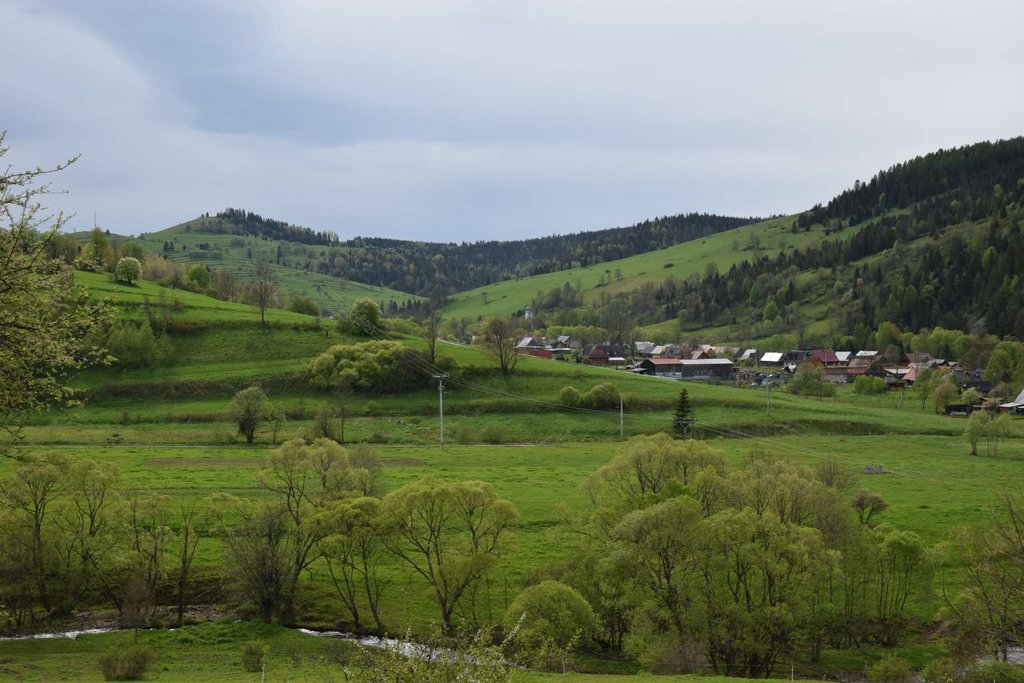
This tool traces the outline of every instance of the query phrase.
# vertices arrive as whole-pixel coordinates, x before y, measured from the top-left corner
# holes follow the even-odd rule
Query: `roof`
[[[876,350],[863,350],[859,351],[855,354],[857,358],[873,358],[878,355],[879,352]]]
[[[685,366],[699,366],[716,365],[720,366],[729,365],[729,366],[734,365],[732,361],[727,359],[711,358],[706,359],[686,359],[676,360],[675,362]]]
[[[849,351],[836,351],[835,354],[837,359],[841,362],[848,362],[853,355],[853,352]]]
[[[749,349],[744,350],[739,360],[749,360],[755,357],[757,353],[757,349],[751,348],[747,348]]]
[[[839,362],[839,360],[834,352],[830,350],[825,350],[819,349],[810,351],[810,356],[816,358],[824,363],[832,363]]]
[[[645,363],[650,363],[657,366],[660,365],[677,365],[682,364],[683,361],[680,359],[662,358],[649,358],[642,361]]]
[[[783,352],[767,352],[760,358],[761,362],[776,363],[781,362],[783,356]]]

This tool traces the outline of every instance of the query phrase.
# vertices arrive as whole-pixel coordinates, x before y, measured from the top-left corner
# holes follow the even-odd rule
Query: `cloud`
[[[626,224],[652,216],[692,210],[748,215],[798,211],[897,161],[941,147],[1019,134],[1024,105],[1014,33],[1024,9],[993,2],[863,2],[851,7],[809,2],[540,2],[505,3],[476,1],[341,3],[324,1],[139,3],[128,0],[0,2],[9,27],[0,43],[0,59],[19,66],[0,73],[0,127],[8,129],[12,157],[25,165],[46,164],[80,151],[83,159],[59,181],[71,193],[54,201],[118,232],[152,230],[230,205],[345,235],[366,234],[442,240],[519,237]]]

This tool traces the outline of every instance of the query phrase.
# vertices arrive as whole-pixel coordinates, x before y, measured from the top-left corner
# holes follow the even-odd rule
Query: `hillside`
[[[730,230],[698,241],[593,267],[504,282],[455,296],[445,310],[448,315],[511,314],[529,304],[537,308],[542,324],[597,324],[615,332],[636,324],[655,338],[751,342],[786,333],[792,342],[832,344],[845,337],[844,347],[865,343],[869,332],[886,320],[910,330],[936,326],[1018,336],[1024,333],[1023,301],[1016,279],[1024,261],[1021,220],[1024,199],[1024,138],[939,151],[895,166],[808,212]]]
[[[148,236],[152,240],[189,233],[235,237],[228,244],[238,244],[239,238],[255,238],[280,242],[280,247],[273,255],[276,263],[306,271],[322,273],[436,298],[497,281],[608,261],[699,238],[748,223],[755,219],[691,213],[646,220],[633,226],[549,236],[535,239],[449,243],[414,242],[384,238],[357,237],[344,241],[332,233],[317,232],[237,209],[228,209],[212,216],[205,216]],[[224,240],[211,241],[209,250],[224,249]]]
[[[192,231],[190,222],[155,233],[143,234],[136,238],[110,235],[112,244],[127,241],[137,242],[146,253],[160,254],[187,267],[196,264],[207,266],[213,270],[223,270],[242,282],[247,281],[249,268],[254,261],[261,259],[269,262],[276,276],[279,290],[289,299],[299,296],[308,297],[314,301],[319,297],[325,313],[336,314],[346,311],[360,298],[369,298],[393,310],[399,305],[406,305],[419,301],[420,297],[384,287],[359,282],[307,269],[307,264],[281,258],[282,253],[292,254],[293,246],[302,249],[304,244],[272,240],[254,236],[241,237],[236,235],[200,233]],[[70,233],[71,238],[83,244],[89,237],[89,232]]]

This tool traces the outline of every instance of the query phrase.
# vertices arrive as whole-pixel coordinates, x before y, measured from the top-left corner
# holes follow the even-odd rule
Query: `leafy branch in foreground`
[[[46,176],[64,169],[77,159],[73,158],[50,169],[14,170],[9,166],[0,171],[0,429],[4,435],[0,443],[0,454],[7,454],[27,417],[49,409],[67,407],[76,404],[73,392],[66,382],[68,375],[77,369],[111,360],[101,348],[82,348],[81,339],[109,315],[104,305],[88,302],[86,289],[75,284],[71,265],[50,256],[48,246],[69,218],[62,213],[50,213],[39,200],[51,192]],[[0,132],[0,158],[6,155],[5,133]]]

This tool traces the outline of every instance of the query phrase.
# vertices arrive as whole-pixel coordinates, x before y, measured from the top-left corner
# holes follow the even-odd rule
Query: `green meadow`
[[[270,429],[261,429],[253,446],[245,446],[226,414],[233,393],[257,380],[286,418],[277,440],[302,437],[321,403],[347,410],[345,441],[369,443],[382,461],[384,487],[390,491],[429,474],[453,481],[484,480],[515,505],[522,518],[506,553],[481,590],[473,608],[479,621],[498,621],[525,581],[547,564],[571,555],[574,542],[561,523],[585,512],[587,503],[580,486],[621,448],[623,437],[667,430],[680,387],[688,388],[695,410],[697,434],[739,468],[754,451],[812,466],[832,456],[854,473],[857,486],[880,493],[891,506],[881,519],[916,532],[932,547],[948,541],[953,528],[983,524],[1002,491],[1015,486],[1024,467],[1024,439],[1006,439],[996,458],[972,458],[961,436],[965,421],[937,415],[912,395],[857,396],[845,388],[832,399],[814,399],[773,392],[768,416],[765,391],[741,386],[682,383],[610,369],[524,356],[512,377],[501,378],[488,351],[441,343],[438,354],[454,357],[460,369],[445,393],[445,448],[439,448],[438,392],[428,389],[397,395],[339,395],[311,390],[304,379],[308,360],[332,344],[363,341],[319,328],[313,318],[284,311],[268,311],[268,325],[259,325],[256,309],[144,283],[131,287],[112,284],[104,275],[84,273],[78,277],[97,297],[107,299],[120,316],[142,319],[145,304],[167,312],[173,356],[156,368],[99,368],[73,378],[85,405],[39,417],[26,427],[20,448],[39,453],[56,452],[115,464],[126,491],[164,494],[174,500],[200,500],[222,492],[248,498],[264,495],[254,476],[273,447]],[[345,646],[278,627],[246,622],[217,622],[174,631],[143,632],[140,638],[161,652],[151,680],[258,680],[240,668],[239,653],[243,642],[259,638],[271,644],[267,681],[342,680],[337,662]],[[0,641],[0,680],[100,680],[95,658],[103,651],[125,644],[131,635],[118,633],[68,639]],[[437,610],[426,584],[392,560],[384,569],[393,586],[382,603],[383,620],[393,632],[426,635],[438,629]],[[345,614],[321,567],[315,565],[299,596],[303,625],[337,629]],[[582,390],[612,382],[623,396],[625,410],[564,410],[557,401],[565,385]],[[204,537],[197,556],[196,585],[212,586],[220,582],[221,541]],[[825,664],[856,671],[880,656],[879,649],[825,652]],[[590,672],[634,674],[633,665],[583,657],[577,664]],[[641,683],[656,680],[644,674],[613,677],[575,674],[560,680]],[[933,594],[913,616],[922,624],[931,623],[941,603]],[[920,642],[904,648],[908,659],[921,659],[935,647]],[[556,680],[555,676],[520,672],[517,682]],[[426,347],[420,338],[390,335],[414,349]],[[868,465],[883,465],[884,474],[865,474]],[[10,462],[0,462],[0,478],[9,471]],[[660,681],[689,681],[690,677],[656,678]]]

